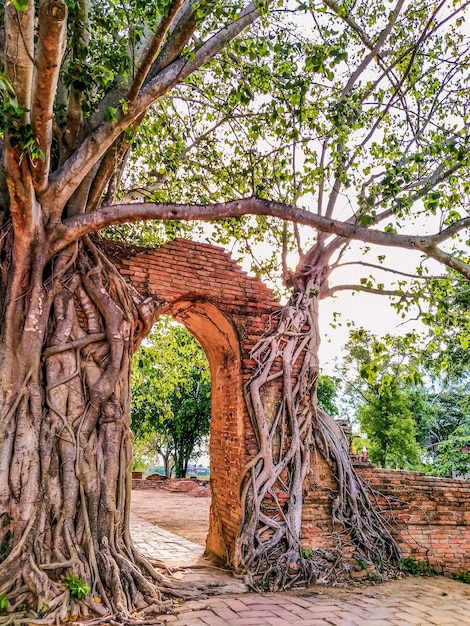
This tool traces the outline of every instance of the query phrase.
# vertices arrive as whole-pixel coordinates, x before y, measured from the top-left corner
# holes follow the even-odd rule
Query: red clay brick
[[[238,493],[241,470],[246,461],[257,453],[257,444],[243,397],[243,386],[250,378],[255,363],[250,359],[250,350],[269,326],[270,316],[281,309],[273,294],[260,280],[244,272],[221,247],[178,239],[156,249],[122,248],[117,245],[118,267],[137,289],[154,295],[165,311],[185,323],[207,350],[212,372],[219,372],[213,388],[213,407],[210,450],[215,500],[221,524],[219,547],[225,545],[232,557],[240,519]],[[405,555],[428,560],[434,567],[449,575],[470,567],[470,482],[430,477],[420,473],[358,466],[356,471],[374,488],[376,501]],[[337,492],[337,483],[325,462],[316,454],[312,459],[312,473],[306,480],[302,531],[304,546],[332,547],[331,504]]]

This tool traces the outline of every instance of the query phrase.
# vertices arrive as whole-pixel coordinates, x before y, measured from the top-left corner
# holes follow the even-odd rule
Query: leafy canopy
[[[263,6],[263,17],[206,63],[202,72],[194,72],[162,98],[156,100],[130,136],[125,160],[105,199],[121,208],[129,202],[186,203],[195,217],[201,204],[214,207],[212,228],[203,230],[183,224],[185,216],[173,223],[147,222],[145,227],[125,225],[114,226],[109,236],[148,244],[177,236],[205,237],[233,248],[239,256],[250,254],[254,270],[278,281],[282,273],[286,279],[287,262],[281,267],[281,257],[293,263],[318,242],[314,234],[305,234],[271,216],[273,207],[266,207],[267,216],[228,216],[214,204],[255,196],[282,203],[284,216],[293,216],[291,205],[302,207],[311,215],[333,218],[351,227],[347,237],[330,238],[326,253],[332,269],[341,266],[347,240],[360,236],[373,243],[403,245],[448,263],[452,261],[435,248],[445,227],[456,229],[442,238],[450,240],[450,249],[465,245],[465,237],[455,239],[467,216],[469,134],[465,105],[468,82],[468,44],[461,15],[466,4],[457,4],[451,9],[439,5],[395,3],[388,12],[381,3],[356,3],[353,8],[330,2],[306,2],[277,7]],[[241,9],[241,2],[221,7],[199,24],[195,41],[201,42],[221,20],[228,24]],[[112,85],[130,80],[123,63],[126,53],[123,48],[112,53],[118,57],[106,60],[111,51],[101,49],[98,66],[114,70]],[[375,275],[388,267],[386,256],[378,253],[375,273],[352,286],[383,293],[385,281]],[[124,21],[137,46],[142,36],[138,28],[130,29],[133,17],[121,14],[122,23],[107,23],[103,33],[124,29]],[[435,232],[437,238],[425,245],[405,238],[411,233]],[[352,285],[324,285],[323,296]],[[183,52],[189,59],[199,43]]]
[[[387,335],[380,339],[363,329],[358,329],[350,332],[350,339],[346,346],[346,354],[340,370],[346,382],[346,394],[362,431],[367,437],[366,444],[372,461],[382,466],[417,469],[436,475],[449,475],[449,465],[444,462],[444,451],[459,451],[455,438],[461,437],[461,446],[466,442],[462,436],[470,423],[468,384],[468,368],[459,369],[459,376],[447,377],[429,359],[428,344],[420,337],[410,334],[403,337]],[[470,457],[465,455],[455,464],[462,470],[461,463],[470,464]]]

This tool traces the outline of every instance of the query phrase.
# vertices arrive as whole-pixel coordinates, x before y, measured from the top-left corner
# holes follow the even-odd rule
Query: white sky
[[[417,329],[423,330],[423,325],[417,320],[413,320],[415,313],[407,314],[405,319],[393,308],[389,297],[361,292],[341,291],[334,296],[320,302],[320,324],[322,339],[320,350],[320,363],[325,374],[333,374],[334,359],[340,356],[342,348],[347,341],[350,328],[346,326],[347,322],[353,322],[356,327],[362,327],[379,336],[389,333],[399,335]],[[364,262],[374,263],[378,254],[386,254],[385,266],[396,270],[413,274],[422,257],[412,251],[377,247],[374,251],[363,257]],[[387,288],[398,279],[404,280],[402,276],[388,272],[381,272],[356,265],[352,265],[332,273],[331,284],[359,284],[359,279],[374,274]],[[444,272],[444,268],[433,262],[427,262],[427,266],[433,269],[434,276]],[[341,312],[336,329],[331,328],[331,322],[335,323],[334,312]],[[361,258],[357,252],[350,252],[349,260],[357,260]],[[357,251],[364,244],[356,244]]]
[[[353,322],[358,327],[363,327],[375,334],[381,336],[387,333],[398,334],[409,332],[422,326],[416,321],[409,321],[403,325],[404,321],[391,306],[389,297],[363,293],[341,292],[337,297],[324,300],[320,303],[320,328],[321,334],[320,357],[320,363],[323,373],[333,375],[335,359],[341,356],[342,349],[348,338],[350,327],[345,326],[347,322]],[[337,322],[337,328],[330,327],[334,317],[334,313],[339,311],[341,315]]]

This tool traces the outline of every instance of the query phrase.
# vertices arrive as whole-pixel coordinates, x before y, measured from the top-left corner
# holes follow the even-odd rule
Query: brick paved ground
[[[199,562],[203,556],[204,548],[196,543],[187,540],[148,522],[131,513],[131,521],[132,537],[135,544],[144,554],[152,559],[161,560],[165,562],[168,566],[189,565],[193,565]]]
[[[351,590],[333,589],[317,590],[296,594],[292,593],[266,594],[248,594],[213,598],[185,603],[177,611],[175,615],[164,618],[170,626],[260,626],[264,625],[279,626],[290,624],[305,626],[445,626],[470,625],[470,589],[468,585],[440,577],[422,579],[408,578],[371,587]]]
[[[407,578],[379,585],[355,589],[319,588],[297,592],[270,594],[239,593],[245,588],[240,582],[233,580],[231,588],[229,577],[220,573],[222,581],[218,587],[216,582],[207,582],[208,571],[212,577],[219,575],[215,571],[205,568],[201,547],[133,516],[131,524],[133,538],[142,551],[152,558],[160,559],[171,565],[189,566],[189,570],[182,570],[182,583],[192,589],[207,589],[208,584],[217,593],[229,590],[229,595],[217,596],[186,602],[176,607],[173,615],[161,616],[161,622],[172,626],[281,626],[291,624],[308,626],[470,626],[470,586],[462,583],[441,577],[423,578]]]

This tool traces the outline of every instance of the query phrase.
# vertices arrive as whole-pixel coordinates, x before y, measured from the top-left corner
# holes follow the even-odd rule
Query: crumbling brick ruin
[[[230,563],[241,518],[238,492],[241,469],[258,449],[244,400],[243,386],[252,372],[253,363],[250,359],[250,350],[269,325],[270,314],[280,307],[273,294],[259,279],[247,275],[222,248],[184,240],[176,240],[159,248],[151,249],[116,247],[114,259],[121,271],[139,291],[153,296],[159,303],[158,314],[168,314],[186,326],[200,342],[210,363],[212,382],[212,405],[210,451],[211,467],[211,483],[213,495],[207,551]],[[413,472],[381,470],[361,466],[358,471],[373,491],[372,495],[388,522],[405,555],[421,560],[428,560],[431,566],[447,574],[470,570],[470,481],[430,478]],[[305,484],[302,534],[304,546],[329,546],[332,529],[331,502],[335,495],[336,481],[324,462],[314,453],[311,461],[312,471]],[[278,395],[273,389],[273,407]]]

